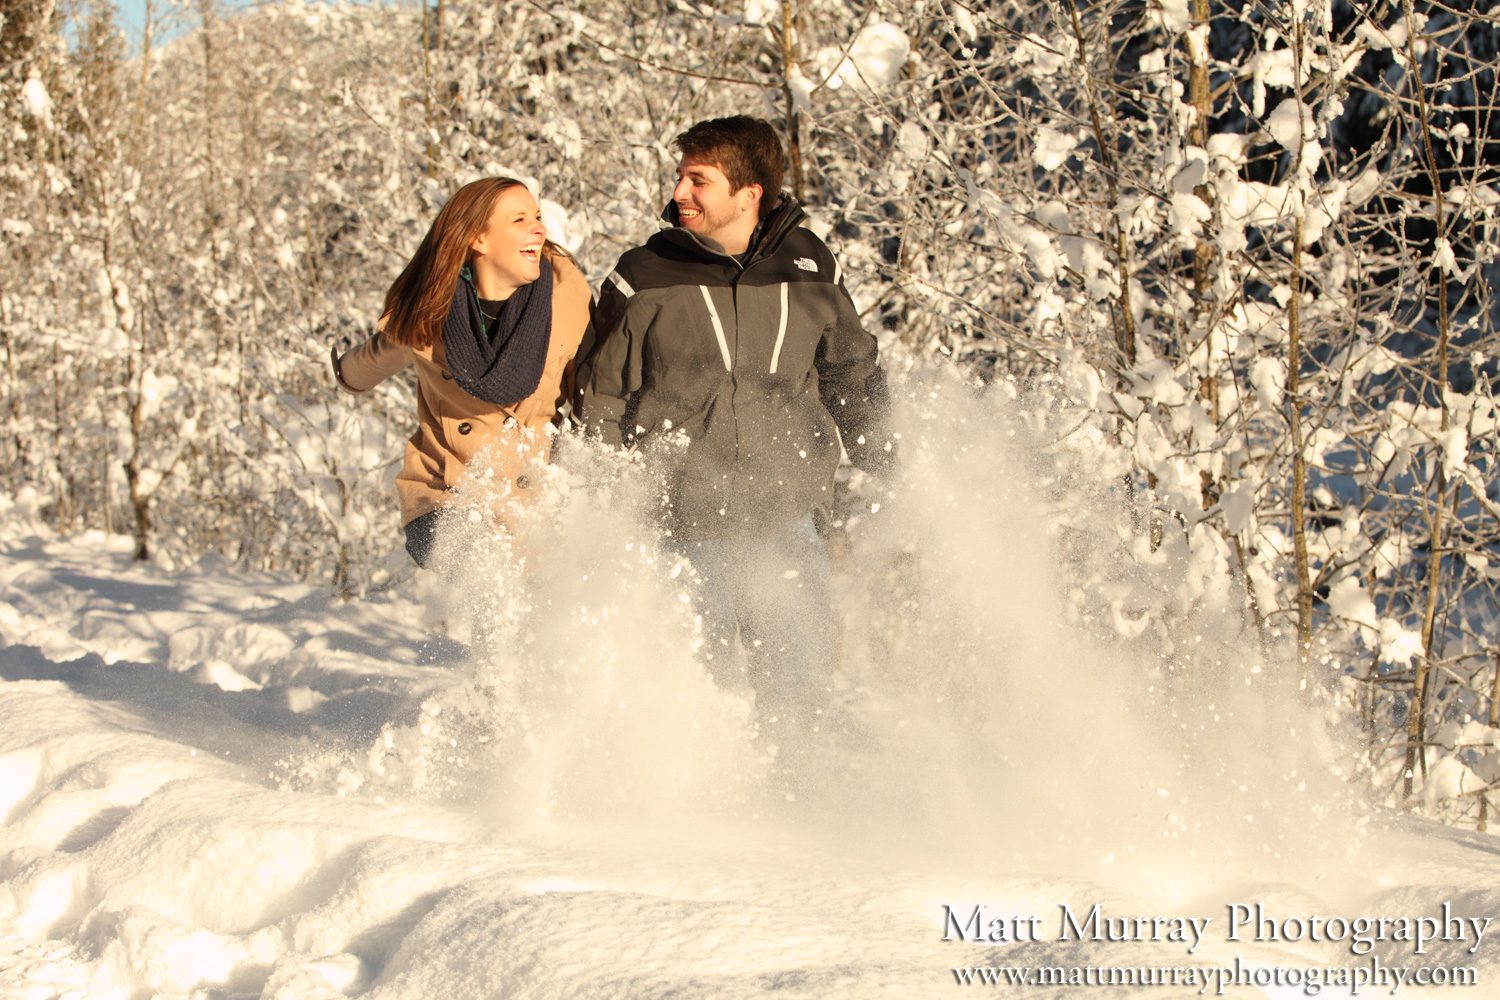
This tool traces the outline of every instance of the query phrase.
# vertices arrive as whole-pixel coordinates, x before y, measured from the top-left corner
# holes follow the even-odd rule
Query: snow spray
[[[651,822],[715,815],[745,800],[759,782],[748,703],[716,687],[698,659],[702,629],[691,608],[691,567],[663,547],[642,513],[658,485],[644,454],[628,455],[576,437],[559,443],[555,464],[534,463],[526,470],[528,500],[516,503],[514,482],[496,478],[482,456],[459,489],[458,505],[440,529],[432,564],[450,626],[470,645],[470,673],[426,701],[417,726],[388,731],[404,757],[423,760],[423,778],[447,798],[465,801],[508,828],[540,821]]]
[[[702,623],[694,618],[692,565],[666,548],[649,515],[662,491],[651,453],[624,454],[571,435],[556,442],[554,464],[528,469],[537,500],[507,507],[508,490],[477,463],[460,494],[474,513],[454,515],[436,560],[450,624],[470,643],[472,672],[428,700],[417,724],[388,727],[366,763],[387,777],[474,804],[497,823],[573,822],[683,828],[683,823],[717,821],[826,837],[829,846],[1001,871],[1033,870],[1120,881],[1134,870],[1158,892],[1297,878],[1348,863],[1360,824],[1346,785],[1329,772],[1337,751],[1320,716],[1300,698],[1298,678],[1247,620],[1231,567],[1170,520],[1153,538],[1115,468],[1119,449],[1077,414],[1002,382],[983,388],[950,368],[908,372],[892,388],[901,472],[887,484],[854,472],[825,528],[834,565],[840,643],[838,697],[858,736],[830,741],[788,778],[757,741],[751,693],[717,688],[701,661]],[[479,509],[500,503],[509,529],[497,533]]]
[[[1051,393],[1002,382],[982,387],[950,368],[911,374],[894,389],[903,475],[893,489],[870,488],[849,519],[843,572],[844,670],[883,722],[889,766],[872,768],[866,815],[911,817],[899,839],[976,864],[1119,879],[1132,868],[1159,891],[1175,882],[1183,891],[1291,876],[1320,877],[1334,861],[1347,865],[1361,806],[1332,771],[1339,753],[1323,719],[1301,696],[1298,669],[1253,624],[1222,546],[1188,545],[1186,526],[1132,497],[1124,485],[1129,459],[1085,413]]]

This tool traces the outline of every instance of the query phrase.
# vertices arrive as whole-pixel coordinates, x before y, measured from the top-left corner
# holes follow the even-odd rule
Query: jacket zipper
[[[694,243],[706,252],[729,259],[736,267],[737,272],[730,284],[731,300],[734,310],[736,342],[736,356],[738,346],[740,321],[738,315],[738,279],[746,271],[746,265],[742,263],[733,255],[710,248],[697,239],[696,235],[688,232]],[[731,382],[731,398],[730,402],[733,426],[735,430],[736,463],[741,456],[741,443],[737,410],[738,372],[732,365],[729,374]]]
[[[740,324],[738,314],[738,279],[746,272],[748,264],[742,262],[736,257],[726,252],[714,250],[698,240],[695,234],[685,230],[697,246],[708,253],[729,259],[737,268],[737,272],[730,285],[732,302],[735,318],[736,350],[738,346]],[[735,396],[738,388],[738,369],[732,367],[729,373],[731,380],[731,408],[735,430],[736,462],[740,458],[741,444]],[[761,234],[764,242],[765,235]]]

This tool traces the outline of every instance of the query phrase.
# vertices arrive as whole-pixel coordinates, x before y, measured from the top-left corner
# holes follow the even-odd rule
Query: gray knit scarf
[[[487,332],[467,267],[459,279],[450,311],[443,327],[444,347],[449,369],[458,385],[475,397],[498,406],[509,406],[528,398],[540,384],[550,343],[553,276],[551,261],[542,260],[539,279],[516,290],[505,303]]]

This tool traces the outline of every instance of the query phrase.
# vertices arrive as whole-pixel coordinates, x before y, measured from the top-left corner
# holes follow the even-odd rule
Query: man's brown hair
[[[763,218],[777,202],[785,172],[786,163],[780,140],[771,124],[764,119],[742,115],[699,122],[677,136],[673,142],[684,156],[717,167],[725,176],[733,193],[753,184],[759,184],[763,190],[758,213]]]

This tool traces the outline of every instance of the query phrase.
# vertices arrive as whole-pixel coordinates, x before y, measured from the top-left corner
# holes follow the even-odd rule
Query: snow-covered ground
[[[1092,985],[1081,996],[1340,996],[1351,989],[1307,986],[1307,975],[1364,976],[1379,967],[1475,970],[1479,985],[1399,994],[1500,997],[1500,862],[1494,837],[1425,824],[1365,805],[1334,774],[1338,743],[1269,670],[1232,657],[1232,629],[1199,634],[1224,669],[1180,682],[1067,625],[1037,507],[1017,487],[1003,427],[954,442],[939,431],[983,416],[983,403],[934,404],[906,436],[906,482],[837,547],[846,703],[863,731],[830,738],[812,760],[787,769],[754,740],[744,693],[717,690],[698,665],[683,573],[628,517],[631,471],[565,447],[525,553],[474,541],[459,580],[425,573],[348,604],[311,585],[236,570],[212,558],[176,575],[132,562],[129,540],[96,535],[62,538],[36,523],[26,503],[4,503],[0,532],[0,995],[17,997],[530,998],[937,997],[987,969],[1059,968],[1066,984],[1148,969],[1170,985]],[[1075,986],[1029,985],[1023,996],[1073,996]]]

